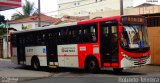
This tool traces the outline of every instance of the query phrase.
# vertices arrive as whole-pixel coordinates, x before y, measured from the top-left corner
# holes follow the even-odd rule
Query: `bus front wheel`
[[[89,58],[91,59],[87,59],[85,66],[86,71],[89,72],[94,73],[98,71],[99,69],[98,63],[96,59],[94,58]]]

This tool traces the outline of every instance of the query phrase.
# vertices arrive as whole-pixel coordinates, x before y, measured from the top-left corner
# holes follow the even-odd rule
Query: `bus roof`
[[[78,23],[76,22],[70,22],[72,23],[67,23],[56,25],[52,25],[44,27],[40,27],[35,29],[33,29],[22,31],[18,31],[12,32],[12,34],[23,33],[27,32],[36,31],[48,29],[54,28],[58,28],[66,26],[70,26],[75,25]]]
[[[40,27],[35,29],[26,30],[24,31],[20,31],[12,32],[12,34],[15,34],[22,33],[35,31],[44,30],[48,29],[57,28],[68,26],[78,25],[90,23],[94,23],[102,21],[110,20],[114,20],[115,18],[115,20],[120,18],[122,16],[114,16],[110,17],[99,18],[95,19],[85,20],[79,22],[75,22],[67,23],[56,25],[52,25],[44,27]]]

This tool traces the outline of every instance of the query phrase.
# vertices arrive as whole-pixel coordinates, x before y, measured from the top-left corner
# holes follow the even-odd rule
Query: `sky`
[[[54,12],[52,12],[58,10],[57,0],[41,0],[41,12],[48,15],[49,16],[54,16],[58,13]],[[7,19],[11,19],[11,16],[18,11],[22,12],[21,11],[21,8],[16,8],[14,9],[7,10],[3,11],[0,11],[1,16],[2,15],[5,15],[6,20]],[[38,7],[38,0],[29,0],[30,2],[34,2],[35,6],[35,9],[39,8]],[[22,5],[25,1],[26,0],[22,0]]]
[[[58,7],[57,2],[58,4],[57,0],[41,0],[41,12],[48,15],[49,16],[53,16],[54,18],[56,14],[57,16],[57,12],[54,12],[58,10]],[[5,18],[10,20],[12,15],[18,11],[21,11],[21,8],[15,8],[17,9],[13,9],[4,11],[0,11],[1,16],[2,15],[5,15]],[[147,0],[134,0],[133,5],[135,6],[140,4],[146,1]],[[35,6],[35,9],[38,8],[38,0],[30,0],[28,1],[34,2]],[[23,4],[25,0],[22,0],[22,2]],[[160,3],[160,0],[159,1],[158,3]]]

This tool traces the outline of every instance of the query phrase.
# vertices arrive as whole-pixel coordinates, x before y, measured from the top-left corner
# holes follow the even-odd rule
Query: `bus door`
[[[101,34],[100,38],[100,42],[101,40],[100,45],[101,61],[103,67],[104,62],[105,63],[118,63],[118,39],[117,41],[118,37],[118,22],[116,21],[107,21],[105,22],[101,22],[100,25],[100,36]]]
[[[18,36],[17,48],[17,52],[18,64],[26,64],[24,63],[25,61],[25,45],[24,47],[25,43],[24,45],[25,42],[23,37],[22,36]]]
[[[56,32],[53,32],[52,30],[48,32],[48,37],[46,39],[46,44],[47,48],[46,46],[47,50],[47,63],[49,66],[49,62],[58,62],[57,48],[56,37]]]

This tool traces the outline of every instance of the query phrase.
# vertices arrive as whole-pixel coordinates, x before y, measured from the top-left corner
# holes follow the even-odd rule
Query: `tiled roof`
[[[152,6],[156,6],[158,5],[147,3],[143,3],[135,7],[143,7]]]
[[[82,17],[76,16],[62,16],[64,17],[60,18],[55,22],[53,23],[56,24],[64,23],[73,22],[77,22],[82,20],[86,20],[90,18],[87,16],[80,16]]]
[[[29,22],[37,22],[38,20],[38,16],[31,16],[29,17],[24,18],[20,19],[14,20],[7,22],[10,24],[20,23]],[[43,22],[46,21],[44,22],[49,22],[53,23],[57,21],[59,19],[51,17],[43,14],[41,14],[40,16],[41,18],[42,23]]]

